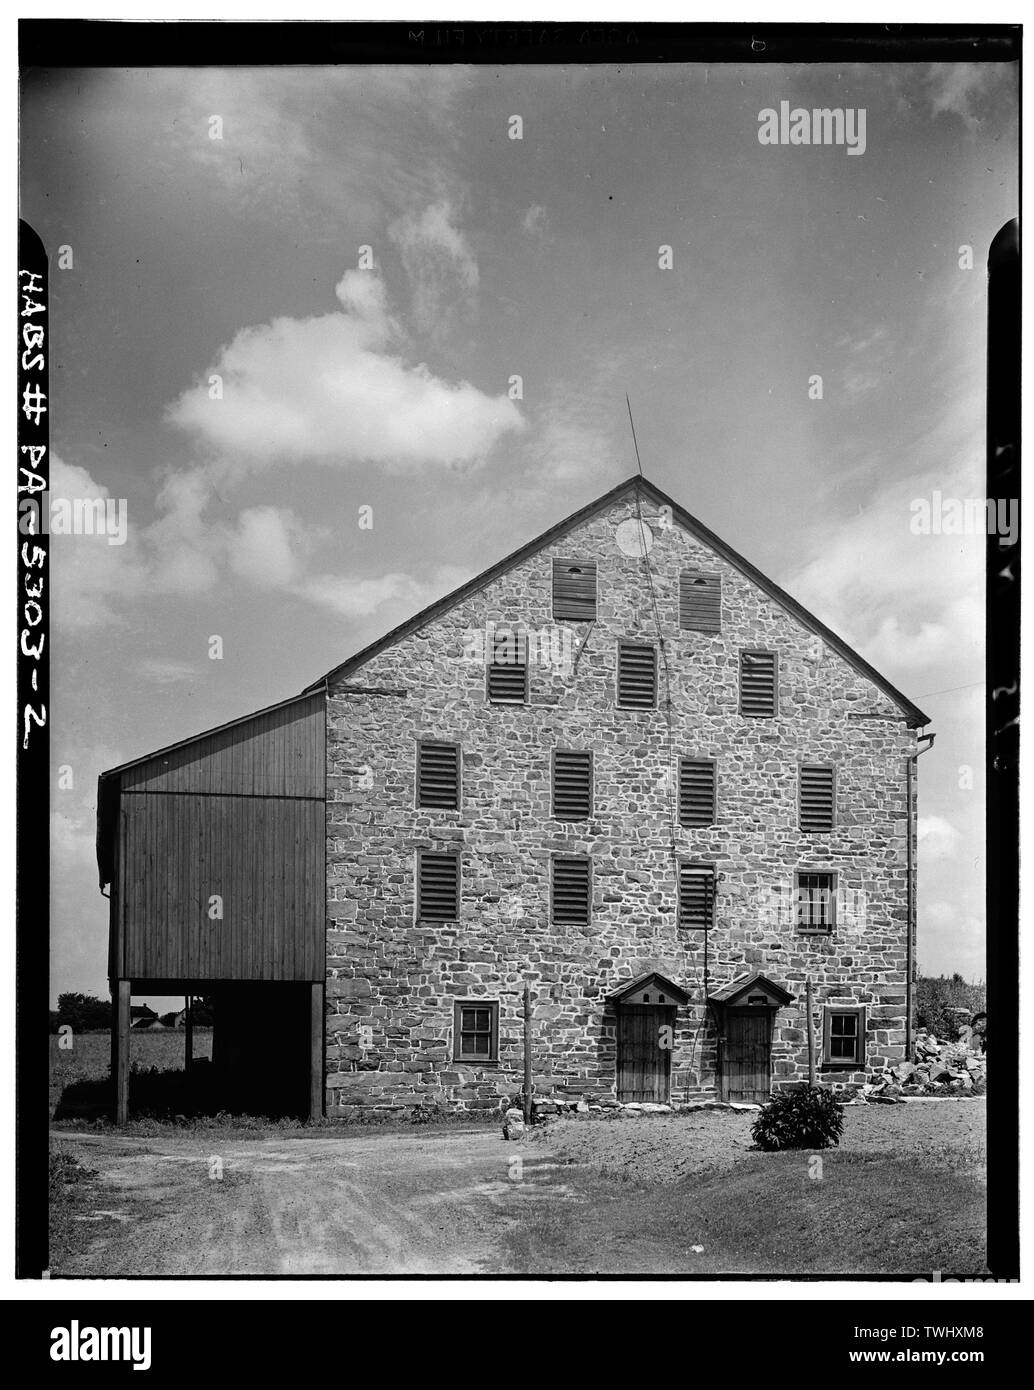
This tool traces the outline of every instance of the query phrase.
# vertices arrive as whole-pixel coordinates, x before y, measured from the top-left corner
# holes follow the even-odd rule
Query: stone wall
[[[776,1015],[772,1068],[776,1085],[807,1074],[804,979],[813,979],[819,1042],[822,1006],[837,1002],[868,1005],[867,1058],[870,1074],[904,1059],[906,939],[906,762],[916,738],[888,698],[733,567],[650,507],[643,512],[656,538],[649,557],[670,675],[673,733],[662,710],[634,711],[615,706],[616,640],[655,641],[654,602],[641,558],[622,553],[614,529],[636,513],[631,499],[620,501],[331,686],[328,697],[327,1111],[339,1115],[358,1105],[412,1105],[434,1100],[487,1110],[515,1097],[522,1084],[522,990],[527,980],[534,996],[535,1088],[591,1098],[614,1094],[616,1031],[607,996],[629,978],[657,968],[689,992],[692,1003],[680,1010],[672,1062],[672,1100],[714,1094],[716,1037],[705,1007],[703,934],[677,926],[671,819],[674,768],[680,755],[718,759],[718,816],[711,828],[674,830],[677,855],[716,866],[720,879],[707,960],[712,991],[751,968],[761,969],[796,997]],[[532,632],[530,703],[514,708],[485,700],[484,633],[491,623]],[[415,921],[415,852],[462,848],[461,920],[443,925]],[[415,760],[419,738],[462,743],[462,808],[458,811],[415,809]],[[567,824],[551,817],[551,752],[555,747],[594,751],[594,819]],[[557,852],[592,856],[593,910],[588,928],[553,926],[549,910],[550,857]],[[499,1062],[479,1067],[453,1061],[453,1002],[477,997],[500,1001]],[[840,894],[837,928],[830,937],[803,936],[792,921],[793,874],[800,868],[837,870]],[[598,617],[596,623],[552,623],[552,558],[598,561]],[[779,652],[779,712],[774,719],[746,719],[738,713],[738,651],[756,646]],[[832,834],[804,836],[798,828],[797,787],[800,761],[835,764],[838,822]],[[723,576],[722,631],[714,636],[678,629],[678,575],[694,566]],[[865,1073],[839,1074],[836,1083],[861,1083]],[[664,662],[659,663],[659,695],[664,706]]]

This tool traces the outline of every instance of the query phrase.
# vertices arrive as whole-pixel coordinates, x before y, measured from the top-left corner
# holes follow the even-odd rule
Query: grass
[[[310,1122],[290,1116],[239,1114],[221,1108],[206,1061],[211,1057],[212,1030],[196,1029],[194,1036],[194,1057],[201,1062],[187,1087],[184,1069],[184,1036],[182,1032],[134,1033],[131,1038],[130,1121],[123,1132],[139,1137],[157,1136],[173,1126],[181,1130],[218,1132],[220,1136],[259,1139],[293,1132],[339,1134],[378,1128],[423,1128],[428,1132],[466,1127],[480,1129],[500,1123],[495,1113],[457,1111],[433,1104],[401,1112],[358,1108],[346,1118],[328,1118]],[[60,1048],[57,1035],[50,1038],[50,1098],[52,1118],[60,1127],[78,1131],[105,1132],[111,1128],[110,1032],[76,1034],[71,1049]]]
[[[575,1201],[560,1197],[540,1201],[506,1237],[513,1272],[794,1275],[878,1274],[917,1277],[939,1269],[959,1279],[984,1275],[985,1192],[976,1178],[962,1172],[932,1172],[908,1158],[825,1152],[819,1178],[809,1153],[778,1153],[745,1159],[733,1168],[693,1176],[669,1185],[639,1185],[586,1170],[565,1169],[564,1182],[574,1190]]]

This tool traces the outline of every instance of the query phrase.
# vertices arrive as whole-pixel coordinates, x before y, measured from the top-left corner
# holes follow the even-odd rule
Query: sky
[[[917,504],[983,493],[987,245],[1018,209],[1016,72],[1008,65],[698,66],[153,69],[32,72],[22,85],[21,212],[51,253],[52,495],[126,500],[125,543],[85,534],[52,537],[52,989],[105,994],[107,904],[98,891],[94,846],[99,771],[296,693],[377,636],[636,471],[624,393],[631,398],[644,474],[812,610],[930,715],[937,743],[919,762],[919,962],[923,971],[983,978],[983,535],[916,534]],[[759,113],[780,104],[866,111],[866,147],[759,143]]]

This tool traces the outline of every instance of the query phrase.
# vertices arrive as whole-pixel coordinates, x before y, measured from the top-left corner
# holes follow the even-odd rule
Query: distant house
[[[185,1008],[177,1012],[175,1011],[161,1015],[160,1021],[162,1026],[168,1029],[177,1029],[185,1027],[186,1012]]]
[[[160,1027],[158,1014],[147,1005],[132,1005],[131,1010],[131,1027],[137,1031],[147,1031],[156,1025]]]
[[[134,1031],[165,1031],[165,1026],[156,1014],[149,1017],[144,1017],[131,1025]]]

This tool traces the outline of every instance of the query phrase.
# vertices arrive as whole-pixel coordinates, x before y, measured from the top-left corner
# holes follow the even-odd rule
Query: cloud
[[[456,566],[439,566],[427,580],[421,581],[408,574],[396,572],[377,577],[364,577],[323,574],[310,577],[295,587],[294,592],[309,601],[330,609],[341,617],[352,619],[364,619],[384,610],[386,619],[394,612],[398,621],[415,614],[434,601],[458,587],[472,576],[469,570]]]
[[[921,858],[932,859],[945,859],[954,857],[958,849],[961,839],[960,833],[952,823],[941,815],[919,816],[917,824],[918,851]]]
[[[959,117],[969,130],[976,130],[982,122],[976,111],[982,109],[985,98],[996,79],[991,64],[957,63],[957,64],[931,64],[927,79],[927,91],[933,116],[949,114]]]
[[[404,215],[388,227],[389,237],[397,247],[411,287],[413,321],[421,331],[442,336],[452,327],[459,309],[470,303],[479,283],[478,265],[464,233],[455,225],[453,210],[448,201],[439,201],[417,215]]]
[[[199,674],[198,668],[191,662],[173,659],[153,658],[142,658],[134,664],[134,671],[143,681],[161,686],[181,684],[197,678]]]
[[[536,203],[531,205],[526,211],[521,222],[522,229],[530,236],[540,237],[545,235],[548,224],[548,215],[545,208],[541,205]]]
[[[424,469],[479,465],[504,435],[524,427],[518,407],[504,394],[492,398],[464,380],[453,385],[435,376],[425,364],[408,365],[399,354],[399,329],[387,310],[387,291],[374,271],[348,270],[336,289],[342,312],[303,319],[278,318],[265,325],[244,329],[220,351],[209,373],[167,408],[166,419],[215,451],[231,469],[311,460],[344,468],[368,460],[394,473],[412,473]],[[207,378],[214,373],[223,380],[223,399],[211,400]]]
[[[228,536],[228,556],[231,569],[237,574],[260,588],[286,588],[295,582],[299,566],[295,550],[300,528],[291,514],[272,506],[248,508],[240,514],[236,529]]]

